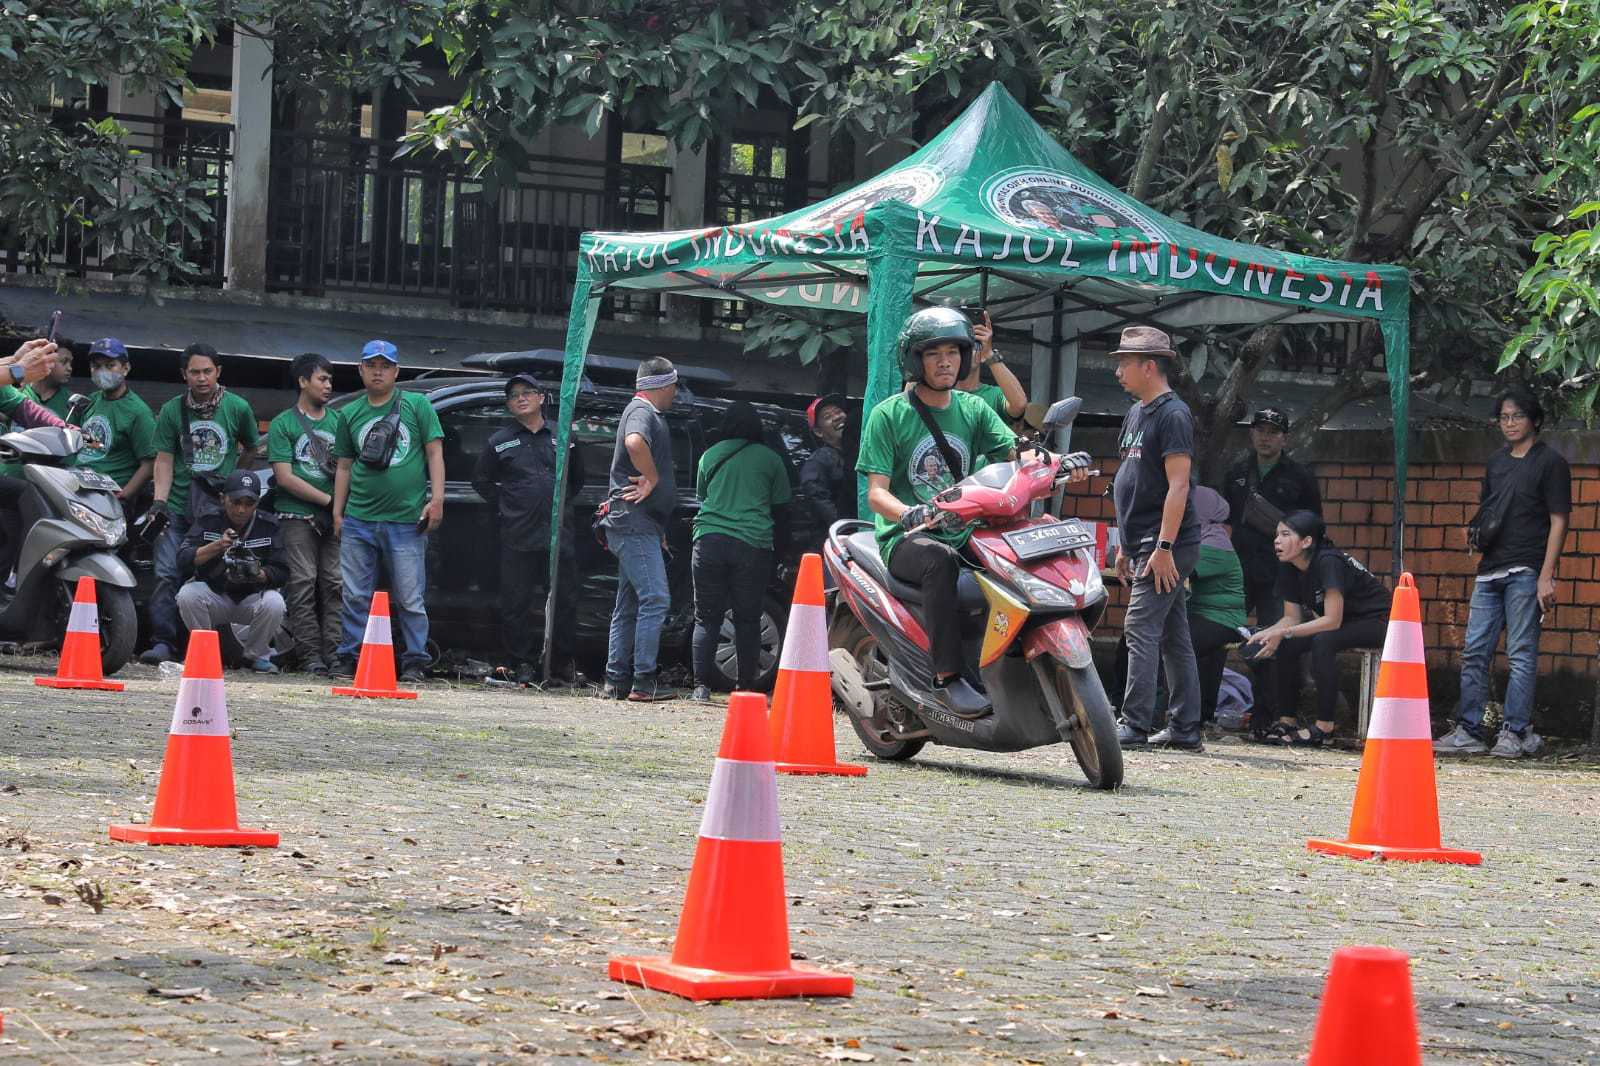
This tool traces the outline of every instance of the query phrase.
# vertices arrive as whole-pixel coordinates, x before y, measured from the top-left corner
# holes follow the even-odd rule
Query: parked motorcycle
[[[115,550],[126,541],[127,528],[116,481],[93,470],[72,468],[71,461],[85,445],[81,429],[35,428],[0,435],[0,463],[20,463],[29,487],[21,496],[23,540],[16,567],[15,591],[0,590],[0,639],[57,644],[63,639],[79,576],[92,576],[96,582],[103,672],[112,675],[130,659],[138,632],[134,600],[135,576]],[[88,400],[76,394],[71,398],[72,408],[81,408]]]
[[[1050,498],[1075,471],[1086,471],[1093,461],[1086,453],[1053,454],[1035,442],[1022,442],[1017,460],[990,464],[930,500],[945,522],[974,527],[959,582],[959,610],[968,678],[978,678],[991,706],[973,718],[953,715],[933,696],[930,645],[923,621],[921,589],[894,578],[880,557],[872,524],[851,519],[834,523],[824,550],[825,564],[837,588],[830,618],[830,658],[834,693],[868,751],[885,760],[909,760],[929,742],[988,751],[1017,751],[1058,742],[1067,742],[1092,787],[1114,790],[1123,780],[1123,761],[1113,711],[1094,667],[1089,635],[1108,603],[1102,577],[1093,555],[1094,534],[1084,523],[1047,514],[1030,518],[1034,501]],[[1053,404],[1043,424],[1047,433],[1065,427],[1076,417],[1082,401],[1075,397]]]

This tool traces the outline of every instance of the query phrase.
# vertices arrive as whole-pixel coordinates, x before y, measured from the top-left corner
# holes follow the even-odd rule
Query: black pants
[[[1240,642],[1243,638],[1237,629],[1192,613],[1189,617],[1192,642],[1197,662],[1200,689],[1201,719],[1205,722],[1214,721],[1219,690],[1227,656],[1227,645]]]
[[[774,551],[753,546],[726,534],[707,533],[694,541],[691,565],[694,590],[693,670],[696,684],[709,686],[724,619],[731,606],[733,614],[737,668],[737,689],[748,691],[755,689],[759,675],[762,601],[772,574]]]
[[[932,667],[935,676],[959,673],[963,666],[957,587],[960,571],[959,554],[956,549],[926,534],[907,535],[893,550],[888,565],[889,571],[897,579],[920,588],[923,596],[921,614],[930,642]]]
[[[1256,673],[1261,682],[1257,687],[1256,703],[1262,714],[1252,714],[1253,727],[1266,727],[1279,717],[1296,717],[1300,690],[1300,657],[1310,654],[1313,681],[1316,689],[1317,717],[1319,721],[1333,721],[1337,705],[1338,687],[1337,654],[1351,648],[1382,648],[1387,630],[1386,616],[1346,621],[1338,630],[1283,640],[1272,659],[1258,661],[1262,668]]]
[[[543,634],[535,626],[535,616],[543,608],[548,590],[549,548],[528,550],[502,542],[500,559],[502,632],[505,649],[515,663],[536,664],[541,658]],[[572,531],[566,530],[563,537],[552,646],[553,667],[560,668],[572,664],[575,645],[577,576]]]

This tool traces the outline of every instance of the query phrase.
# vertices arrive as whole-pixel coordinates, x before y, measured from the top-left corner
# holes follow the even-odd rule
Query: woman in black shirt
[[[1348,554],[1336,549],[1326,539],[1323,519],[1308,511],[1295,511],[1285,516],[1278,526],[1273,548],[1280,562],[1275,594],[1285,603],[1282,619],[1252,636],[1247,645],[1258,650],[1252,660],[1264,667],[1258,675],[1257,720],[1264,723],[1276,712],[1278,721],[1267,730],[1267,736],[1295,746],[1322,747],[1333,733],[1338,688],[1337,653],[1350,648],[1381,648],[1386,636],[1390,595],[1382,583]],[[1313,728],[1300,728],[1294,712],[1298,704],[1301,656],[1310,653],[1317,700],[1317,720]]]

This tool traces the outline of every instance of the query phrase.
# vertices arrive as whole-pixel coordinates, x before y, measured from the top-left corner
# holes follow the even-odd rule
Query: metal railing
[[[733,225],[782,214],[799,208],[824,196],[827,189],[821,184],[794,181],[788,178],[713,172],[708,178],[707,217],[709,223]],[[701,322],[706,326],[740,329],[753,310],[744,300],[706,300]]]
[[[171,169],[196,186],[187,194],[205,206],[211,216],[191,229],[177,222],[170,226],[163,239],[176,245],[197,271],[183,279],[191,284],[221,286],[225,270],[224,245],[230,172],[233,154],[233,130],[230,124],[126,114],[92,114],[78,111],[60,111],[55,120],[66,127],[110,117],[128,131],[124,143],[132,151],[126,163],[130,170],[153,164]],[[67,219],[41,261],[26,256],[16,240],[0,237],[0,273],[57,273],[80,277],[91,275],[122,276],[137,270],[127,253],[124,233],[101,217],[90,217],[90,227]],[[136,192],[135,183],[125,170],[112,185],[113,210],[121,209]]]
[[[492,188],[452,162],[393,158],[393,147],[370,139],[283,131],[274,133],[268,212],[268,288],[302,292],[350,291],[439,298],[461,307],[558,314],[568,309],[580,235],[585,230],[660,230],[667,224],[668,169],[537,156],[515,184]],[[659,315],[660,297],[630,301],[626,314]]]

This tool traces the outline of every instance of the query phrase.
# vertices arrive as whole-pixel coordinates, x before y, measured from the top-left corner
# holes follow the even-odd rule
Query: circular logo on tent
[[[848,226],[854,218],[877,204],[892,200],[919,207],[937,193],[944,183],[944,174],[939,168],[923,164],[916,164],[884,173],[818,206],[791,224],[797,230],[826,230],[838,225]]]
[[[998,176],[987,188],[984,197],[988,207],[999,219],[1015,227],[1063,234],[1083,238],[1128,238],[1167,243],[1168,238],[1151,220],[1129,208],[1112,195],[1077,178],[1057,171],[1027,169]]]

